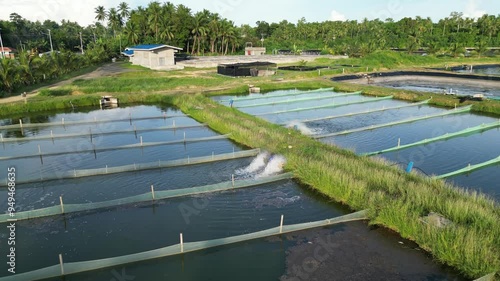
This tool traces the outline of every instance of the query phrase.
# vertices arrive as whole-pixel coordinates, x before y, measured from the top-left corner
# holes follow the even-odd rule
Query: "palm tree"
[[[114,36],[116,37],[116,32],[122,25],[122,19],[118,12],[115,8],[111,8],[109,11],[108,16],[108,20],[109,24],[113,31]]]
[[[215,44],[218,38],[219,35],[220,17],[218,13],[212,15],[211,19],[207,26],[208,30],[208,35],[210,43],[210,52],[213,53],[215,52]]]
[[[149,24],[149,26],[153,31],[155,38],[155,42],[158,43],[159,27],[159,25],[162,13],[160,3],[155,1],[150,3],[147,9],[147,13],[149,14],[148,20]]]
[[[197,53],[200,53],[201,42],[201,38],[205,36],[207,32],[205,15],[199,12],[194,16],[193,27],[190,33],[194,35],[193,39],[192,54],[194,54],[196,45],[197,43]]]
[[[130,20],[126,23],[124,30],[124,32],[128,41],[134,44],[137,44],[139,41],[139,36],[140,32],[137,25],[134,21]]]
[[[107,17],[107,13],[104,7],[103,6],[99,6],[95,8],[95,12],[96,14],[95,19],[98,21],[104,22],[105,21]]]
[[[11,93],[14,88],[16,84],[18,84],[20,79],[19,74],[19,69],[17,64],[15,60],[11,59],[0,59],[0,81],[2,81],[3,88],[6,92]]]
[[[129,7],[127,3],[125,2],[121,2],[118,7],[118,12],[120,16],[123,21],[127,21],[126,20],[130,15]]]

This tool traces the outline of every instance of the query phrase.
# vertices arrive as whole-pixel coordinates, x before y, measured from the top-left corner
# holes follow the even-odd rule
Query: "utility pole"
[[[52,30],[48,29],[49,41],[50,41],[51,53],[53,52],[53,46],[51,36],[51,31]]]
[[[83,45],[82,36],[82,32],[79,32],[80,38],[81,48],[81,52],[83,56],[84,53]]]
[[[1,34],[1,27],[0,30],[0,39],[1,55],[2,60],[4,57],[4,48],[2,39]]]

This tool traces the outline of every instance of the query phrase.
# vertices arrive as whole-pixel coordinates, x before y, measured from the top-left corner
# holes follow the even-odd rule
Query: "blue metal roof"
[[[129,56],[129,57],[134,55],[134,50],[125,49],[122,53],[123,55],[128,56]]]
[[[149,50],[155,49],[166,45],[162,44],[144,44],[142,45],[133,46],[126,49]]]

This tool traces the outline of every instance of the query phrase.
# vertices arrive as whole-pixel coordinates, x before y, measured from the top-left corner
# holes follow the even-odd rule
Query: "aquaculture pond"
[[[246,157],[237,156],[250,149],[236,144],[173,108],[150,106],[135,106],[105,110],[89,109],[72,112],[58,112],[25,116],[19,120],[3,119],[1,128],[0,169],[4,174],[0,176],[0,209],[7,211],[9,204],[6,182],[8,167],[15,167],[17,184],[15,199],[17,213],[51,207],[63,208],[72,204],[116,202],[112,206],[67,214],[16,221],[16,274],[60,264],[59,254],[65,264],[75,262],[108,258],[148,251],[179,243],[179,234],[183,234],[184,242],[202,241],[251,233],[279,226],[282,214],[285,225],[317,221],[349,214],[350,210],[316,194],[308,188],[288,178],[239,189],[227,189],[223,191],[123,204],[116,201],[131,196],[210,185],[258,181],[280,174],[284,158],[261,151]],[[371,228],[361,221],[249,241],[163,258],[122,265],[66,276],[65,280],[254,280],[292,280],[301,279],[362,280],[378,275],[382,280],[464,280],[457,273],[435,262],[415,245],[384,229]],[[1,259],[4,269],[0,274],[0,280],[21,280],[7,270],[8,222],[2,222],[0,230]],[[129,170],[145,163],[170,163],[181,158],[186,165],[142,170]],[[323,247],[326,254],[323,265],[309,267],[317,247]],[[355,95],[338,99],[343,103],[359,101],[366,98]],[[190,162],[203,156],[207,163],[194,165]],[[414,110],[433,114],[437,109],[422,108]],[[228,155],[225,160],[211,161],[221,155]],[[385,101],[385,106],[401,104],[393,101]],[[107,172],[120,167],[121,171],[114,173]],[[79,177],[85,171],[89,177]],[[100,169],[92,173],[87,169]],[[317,97],[326,97],[322,92]]]
[[[454,70],[459,73],[476,74],[492,76],[500,76],[500,65],[490,65],[492,66],[486,65],[480,65],[476,66],[473,66],[471,70],[470,66],[466,66],[461,69],[460,69]]]
[[[279,96],[281,99],[273,98],[276,103],[276,109],[271,105],[265,105],[266,114],[258,114],[265,110],[260,107],[245,107],[243,100],[239,101],[237,97],[220,97],[214,98],[223,103],[233,98],[233,105],[247,113],[256,115],[271,122],[294,128],[323,142],[353,150],[358,154],[385,158],[405,170],[411,162],[415,170],[430,176],[444,176],[457,185],[466,188],[481,191],[500,201],[500,183],[495,176],[500,158],[500,119],[470,113],[467,107],[462,107],[458,105],[457,109],[447,109],[432,107],[424,103],[409,103],[390,99],[386,100],[370,97],[357,96],[357,100],[372,99],[362,104],[346,104],[339,106],[329,106],[323,100],[309,101],[307,110],[296,111],[295,108],[303,108],[302,101],[293,102],[292,97],[287,97],[285,90],[260,95],[262,100],[268,100],[273,96]],[[453,173],[461,169],[483,163],[493,159],[492,164],[470,170],[465,173]],[[288,99],[287,109],[283,110],[280,100]],[[304,92],[304,95],[317,96],[318,92]],[[332,91],[324,90],[322,95],[332,95]],[[255,94],[252,102],[257,103],[259,95]],[[345,93],[336,93],[340,98],[344,98]],[[297,91],[292,90],[287,92],[296,96]]]
[[[500,97],[500,87],[492,88],[492,87],[483,85],[479,79],[474,85],[468,84],[455,83],[432,81],[424,81],[408,79],[404,81],[398,81],[376,82],[375,84],[379,86],[388,87],[399,89],[410,90],[415,91],[436,93],[440,94],[451,93],[460,96],[465,96],[469,95],[482,94],[487,97],[489,96],[496,97]]]

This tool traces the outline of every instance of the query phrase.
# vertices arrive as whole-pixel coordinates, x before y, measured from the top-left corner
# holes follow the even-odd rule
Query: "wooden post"
[[[2,142],[4,142],[3,134],[0,134],[1,143]]]
[[[19,119],[20,125],[21,130],[23,127],[22,119]]]
[[[64,124],[64,118],[62,118],[62,124],[64,127],[65,122]]]
[[[60,197],[60,202],[61,210],[61,214],[64,214],[64,208],[63,199],[61,195]]]
[[[471,168],[471,164],[469,162],[468,167],[469,171]]]
[[[62,276],[65,275],[64,271],[64,267],[62,254],[59,254],[59,258],[60,266],[61,274]]]
[[[184,234],[180,233],[180,241],[181,253],[185,252],[184,251],[183,239],[183,235]]]
[[[190,156],[188,154],[187,163],[190,164]]]
[[[186,143],[186,133],[184,131],[184,143]]]
[[[40,157],[42,155],[41,151],[41,147],[42,146],[38,145],[38,150]]]
[[[398,139],[398,148],[399,148],[401,144],[401,140],[399,137]]]
[[[166,112],[163,112],[163,116],[165,121],[166,119],[167,115],[166,117]]]
[[[280,234],[281,234],[283,229],[284,215],[281,215],[280,228]]]
[[[92,144],[93,142],[93,137],[92,132],[90,127],[89,126],[89,130],[90,140]]]
[[[129,113],[130,126],[131,125],[132,125],[131,113]]]
[[[214,160],[214,152],[212,152],[212,160]],[[500,123],[500,120],[499,121]]]
[[[176,127],[175,120],[173,120],[173,128],[175,128]]]
[[[343,74],[345,74],[345,68],[343,68],[342,71]]]
[[[52,129],[50,135],[51,133],[51,138],[53,142],[54,140],[53,133]]]
[[[151,190],[153,202],[155,199],[154,185],[151,185]]]
[[[234,174],[232,174],[232,186],[234,189],[235,185],[235,181]]]
[[[143,139],[141,135],[140,138],[140,145],[143,146]]]
[[[108,172],[108,166],[107,164],[105,169],[106,175]]]

